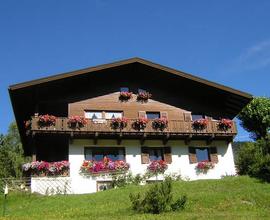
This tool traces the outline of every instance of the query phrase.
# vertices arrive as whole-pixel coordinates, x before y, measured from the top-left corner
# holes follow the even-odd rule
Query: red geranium
[[[202,119],[204,118],[193,121],[192,125],[195,130],[202,130],[206,128],[208,123],[208,120],[206,119]]]
[[[46,114],[47,115],[39,115],[38,118],[38,122],[39,126],[43,127],[46,126],[44,127],[51,126],[55,126],[56,121],[56,117],[55,116]]]
[[[217,125],[219,130],[221,130],[226,131],[232,127],[233,123],[233,121],[229,119],[225,119],[223,118],[224,119],[220,119]]]

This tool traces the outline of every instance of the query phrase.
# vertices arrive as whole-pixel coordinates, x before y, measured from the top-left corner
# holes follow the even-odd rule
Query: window
[[[129,92],[129,88],[127,87],[121,87],[120,90],[120,92]]]
[[[97,181],[97,191],[103,191],[113,188],[112,185],[112,181]]]
[[[106,147],[85,147],[84,152],[85,156],[85,160],[89,160],[102,161],[105,156],[107,157],[113,161],[120,160],[125,160],[125,150],[124,148]]]
[[[102,119],[102,111],[85,111],[85,118],[92,119]]]
[[[155,147],[157,148],[149,148],[149,157],[150,161],[161,160],[165,159],[164,158],[163,148]]]
[[[160,118],[160,112],[146,112],[146,118],[149,119],[153,119]]]
[[[146,164],[150,163],[150,161],[160,160],[164,160],[165,162],[169,164],[172,163],[172,159],[171,148],[169,147],[141,147],[141,158],[142,164]]]
[[[122,118],[123,112],[116,111],[114,112],[105,112],[105,119],[121,118]]]
[[[147,91],[143,89],[142,89],[139,88],[138,91],[138,93],[143,93]]]
[[[205,115],[201,114],[192,114],[192,119],[193,121],[205,118]]]
[[[189,159],[191,164],[203,161],[210,161],[214,163],[218,163],[218,156],[217,147],[189,147]]]
[[[197,162],[206,161],[210,161],[209,153],[209,149],[207,148],[195,148],[197,160]]]

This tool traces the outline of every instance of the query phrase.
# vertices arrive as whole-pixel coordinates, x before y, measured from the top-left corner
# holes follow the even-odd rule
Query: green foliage
[[[238,151],[236,162],[237,167],[238,169],[238,173],[241,175],[250,175],[250,176],[258,178],[265,181],[270,182],[270,155],[264,153],[270,148],[270,144],[269,141],[265,140],[260,140],[258,141],[253,143],[251,142],[243,144]]]
[[[22,143],[21,145],[19,133],[15,122],[14,122],[10,124],[7,135],[1,135],[0,138],[0,178],[17,177],[21,177],[22,175],[21,165],[28,160],[29,160],[29,158],[25,158],[23,154]]]
[[[180,198],[173,203],[172,188],[172,181],[170,178],[166,178],[164,182],[160,183],[156,183],[150,186],[150,187],[143,197],[140,193],[136,194],[130,194],[130,198],[132,205],[132,209],[140,213],[148,213],[159,214],[163,212],[173,210],[171,211],[176,211],[184,208],[185,205],[187,200],[186,196],[184,196]]]
[[[267,97],[257,97],[252,100],[241,112],[238,116],[238,117],[241,121],[241,126],[242,124],[243,128],[252,133],[252,137],[256,140],[263,138],[263,139],[267,139],[269,134],[270,126],[270,99]]]
[[[122,174],[112,175],[112,186],[115,187],[123,187],[127,185],[133,184],[135,185],[139,185],[143,180],[144,182],[144,177],[139,174],[138,174],[134,176],[130,172],[126,174]]]

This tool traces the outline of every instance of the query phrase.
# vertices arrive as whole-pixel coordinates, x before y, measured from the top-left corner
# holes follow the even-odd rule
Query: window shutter
[[[169,119],[168,118],[168,113],[165,111],[161,111],[160,113],[160,117],[163,118]]]
[[[184,112],[184,120],[187,121],[191,121],[191,113],[189,112]]]
[[[196,150],[194,147],[189,147],[189,157],[190,163],[197,163]]]
[[[146,112],[144,111],[139,111],[138,113],[138,117],[141,118],[146,118]]]
[[[211,162],[216,163],[218,163],[218,159],[217,148],[215,147],[211,147],[209,148],[210,154],[210,158]]]
[[[171,147],[164,147],[164,161],[169,164],[173,163],[172,162],[172,160]]]
[[[147,147],[141,147],[141,163],[144,164],[148,164],[150,160],[149,159],[149,153]]]

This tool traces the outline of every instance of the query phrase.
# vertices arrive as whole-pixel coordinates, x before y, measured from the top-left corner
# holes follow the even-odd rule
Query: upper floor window
[[[201,114],[192,114],[192,119],[193,121],[201,119],[204,119],[205,117],[205,115]]]
[[[113,161],[120,160],[125,160],[125,149],[120,147],[86,147],[84,148],[85,160],[89,160],[102,161],[105,156],[111,160]]]
[[[122,118],[123,114],[123,112],[117,111],[113,111],[111,112],[105,112],[105,119]]]
[[[129,92],[129,88],[127,87],[121,87],[120,90],[120,92]]]
[[[92,119],[102,119],[102,111],[85,111],[85,118]]]
[[[160,118],[160,112],[146,112],[146,118],[149,119],[155,119]]]

